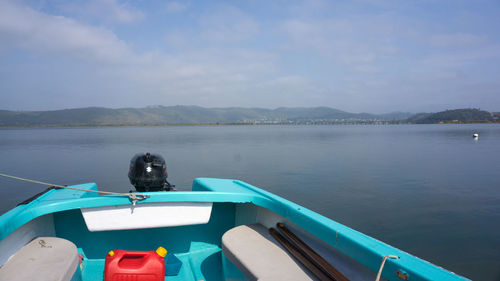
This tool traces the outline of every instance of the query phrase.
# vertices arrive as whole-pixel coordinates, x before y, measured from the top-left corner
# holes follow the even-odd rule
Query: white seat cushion
[[[231,229],[224,234],[222,238],[222,249],[226,257],[250,280],[270,281],[273,280],[295,280],[299,281],[310,280],[316,280],[314,276],[297,261],[269,234],[268,229],[258,223],[251,225],[242,225]]]
[[[0,269],[0,280],[33,281],[31,280],[44,281],[70,281],[77,268],[79,261],[77,248],[73,243],[64,239],[53,237],[41,237],[35,239],[26,245],[13,255]]]

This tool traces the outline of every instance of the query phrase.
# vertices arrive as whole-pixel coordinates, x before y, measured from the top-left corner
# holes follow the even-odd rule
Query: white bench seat
[[[224,234],[222,238],[222,249],[225,256],[250,280],[268,281],[281,280],[295,280],[299,281],[312,280],[317,280],[306,268],[292,257],[269,233],[267,228],[260,224],[254,224],[252,225],[242,225],[231,229]]]
[[[78,252],[76,246],[71,242],[64,239],[53,237],[40,237],[33,240],[18,251],[0,268],[0,280],[33,281],[31,280],[44,281],[67,281],[71,280],[76,270],[79,263]]]

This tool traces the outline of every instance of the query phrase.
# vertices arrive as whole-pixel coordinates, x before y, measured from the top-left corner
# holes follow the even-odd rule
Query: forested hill
[[[483,111],[479,109],[456,109],[454,110],[448,110],[440,112],[434,113],[423,113],[417,114],[409,118],[408,123],[423,124],[448,123],[488,122],[498,122],[500,116],[498,116],[495,114],[487,111]]]
[[[50,111],[12,111],[0,110],[0,126],[6,127],[13,126],[66,126],[97,125],[148,125],[171,124],[199,124],[222,123],[297,123],[320,122],[344,123],[355,122],[374,122],[382,120],[402,120],[408,118],[412,114],[397,112],[379,115],[364,113],[351,113],[327,107],[303,108],[279,108],[275,109],[253,108],[207,108],[195,106],[154,106],[143,108],[126,108],[114,109],[97,107],[70,109]]]

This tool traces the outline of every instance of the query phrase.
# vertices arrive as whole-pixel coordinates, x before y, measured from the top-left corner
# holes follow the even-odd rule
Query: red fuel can
[[[164,281],[165,275],[165,267],[164,258],[167,252],[163,247],[159,247],[156,251],[136,251],[114,250],[109,252],[106,257],[105,262],[104,281],[123,281],[127,280],[142,281]]]

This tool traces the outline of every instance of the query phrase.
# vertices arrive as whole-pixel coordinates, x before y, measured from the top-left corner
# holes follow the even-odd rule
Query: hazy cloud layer
[[[127,2],[119,2],[116,0],[73,0],[69,1],[61,1],[56,5],[60,10],[71,15],[75,15],[83,19],[89,18],[94,20],[103,21],[109,23],[120,23],[120,24],[136,22],[145,18],[145,14],[144,13]]]
[[[500,110],[499,76],[500,72],[500,35],[495,27],[500,26],[498,3],[490,0],[472,4],[468,1],[435,2],[369,1],[335,2],[325,1],[221,2],[201,3],[185,1],[148,1],[140,2],[109,0],[71,1],[4,1],[0,2],[0,87],[1,109],[38,110],[88,106],[125,107],[132,106],[190,104],[215,107],[230,106],[253,107],[302,106],[328,106],[356,112],[431,111],[460,107],[479,107],[489,110]]]

